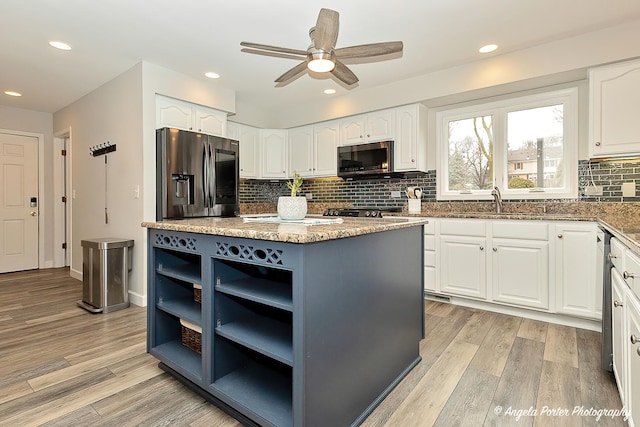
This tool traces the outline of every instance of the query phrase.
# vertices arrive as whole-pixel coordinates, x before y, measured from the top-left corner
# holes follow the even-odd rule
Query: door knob
[[[35,217],[36,215],[37,217],[37,212],[33,211],[32,212],[31,210],[30,215]]]

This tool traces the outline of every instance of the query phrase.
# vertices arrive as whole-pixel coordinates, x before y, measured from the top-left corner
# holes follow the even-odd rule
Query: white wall
[[[134,199],[134,187],[142,184],[142,100],[141,67],[139,64],[70,105],[54,114],[53,129],[57,132],[71,127],[72,175],[72,197],[71,201],[72,217],[72,249],[71,270],[77,276],[82,274],[82,254],[81,240],[96,238],[111,237],[134,240],[133,257],[133,269],[129,284],[132,302],[139,304],[145,293],[146,287],[142,281],[142,274],[146,249],[143,240],[143,230],[140,226],[142,215],[142,198]],[[105,156],[90,157],[89,148],[108,141],[116,146],[116,151],[108,154],[108,160],[105,192]],[[105,193],[109,221],[105,224]]]
[[[54,222],[53,213],[54,209],[53,156],[53,143],[52,130],[53,114],[2,106],[0,106],[0,129],[19,131],[44,135],[44,158],[38,159],[41,163],[44,176],[44,194],[40,194],[40,202],[39,211],[40,215],[44,217],[44,230],[40,230],[40,233],[44,233],[44,265],[40,265],[40,268],[51,268],[54,264],[54,251],[53,247],[54,237]]]

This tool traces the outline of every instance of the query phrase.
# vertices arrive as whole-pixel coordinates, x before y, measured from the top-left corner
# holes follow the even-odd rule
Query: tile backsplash
[[[348,203],[354,206],[403,207],[406,203],[405,189],[410,186],[418,186],[423,188],[423,201],[436,202],[436,170],[425,173],[408,173],[401,178],[346,181],[339,178],[321,178],[304,180],[301,194],[311,194],[314,202],[343,204]],[[600,202],[639,202],[640,197],[622,197],[622,183],[634,181],[637,195],[640,190],[640,161],[628,162],[597,162],[580,161],[578,165],[579,189],[579,199],[569,201]],[[280,195],[290,195],[285,180],[274,181],[264,180],[248,180],[242,179],[240,185],[240,203],[275,203]],[[603,186],[603,195],[585,195],[585,188],[593,182],[597,186]],[[400,191],[400,197],[390,197],[393,191]]]

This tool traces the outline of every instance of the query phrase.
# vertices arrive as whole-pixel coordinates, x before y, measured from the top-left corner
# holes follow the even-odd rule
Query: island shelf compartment
[[[288,270],[266,267],[258,265],[215,259],[213,263],[214,280],[216,292],[227,294],[283,310],[293,312],[292,291],[292,272]]]
[[[172,368],[195,381],[201,383],[203,378],[202,361],[201,355],[183,345],[181,341],[182,335],[182,329],[179,318],[169,313],[157,310],[155,314],[155,327],[153,330],[153,336],[148,338],[155,344],[148,350],[151,354],[157,357]]]
[[[260,425],[284,427],[293,426],[293,375],[291,367],[276,361],[220,336],[216,336],[214,347],[213,374],[213,383],[210,388],[222,394],[221,398],[228,404],[236,406],[241,404],[248,411],[255,414],[254,419],[260,417]]]
[[[198,255],[172,250],[162,249],[157,248],[155,256],[156,260],[155,269],[157,273],[166,276],[175,278],[182,281],[198,284],[202,284],[201,273],[201,257]]]
[[[158,309],[202,327],[202,311],[201,304],[195,301],[193,297],[193,287],[191,283],[183,282],[169,277],[161,276],[157,277],[156,299],[155,304]]]

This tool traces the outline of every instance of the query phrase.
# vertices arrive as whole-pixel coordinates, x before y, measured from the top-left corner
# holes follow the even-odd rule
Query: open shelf
[[[252,362],[240,367],[217,380],[213,385],[213,387],[274,425],[284,427],[293,425],[292,412],[292,379],[290,375],[259,363]]]
[[[217,334],[287,365],[293,366],[292,340],[292,330],[291,325],[280,321],[263,316],[256,315],[251,317],[241,319],[216,327],[215,332]]]
[[[179,339],[176,341],[170,341],[152,348],[150,352],[164,362],[168,364],[174,369],[181,371],[185,371],[200,381],[202,380],[202,360],[200,355],[184,346]]]
[[[292,288],[291,284],[279,282],[261,278],[249,277],[223,282],[215,286],[217,291],[236,296],[284,310],[293,311],[292,296]]]
[[[175,299],[173,300],[165,300],[157,303],[157,308],[168,313],[202,327],[201,305],[192,299]]]
[[[186,262],[180,264],[174,265],[159,264],[156,270],[158,274],[178,279],[184,281],[199,284],[201,283],[201,276],[200,265]]]

